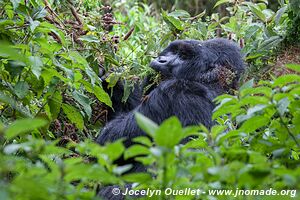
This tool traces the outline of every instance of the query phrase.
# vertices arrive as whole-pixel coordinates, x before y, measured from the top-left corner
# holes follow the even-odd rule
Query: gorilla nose
[[[158,62],[162,64],[166,63],[168,61],[167,58],[168,57],[163,56],[159,56],[157,59]]]

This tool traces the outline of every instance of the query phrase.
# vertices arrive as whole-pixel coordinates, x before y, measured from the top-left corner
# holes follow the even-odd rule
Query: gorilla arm
[[[107,124],[99,136],[96,141],[102,145],[108,142],[113,142],[119,139],[123,138],[125,139],[124,143],[126,147],[132,145],[132,138],[146,134],[139,128],[135,119],[134,113],[138,112],[152,120],[157,124],[161,124],[163,121],[171,116],[177,116],[182,123],[183,126],[202,124],[209,128],[212,123],[211,118],[211,114],[214,107],[212,100],[214,98],[204,85],[199,83],[183,80],[172,79],[164,82],[151,92],[148,99],[142,103],[133,111],[126,114],[122,114]]]

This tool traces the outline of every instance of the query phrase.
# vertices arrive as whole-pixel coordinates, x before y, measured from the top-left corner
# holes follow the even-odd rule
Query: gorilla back
[[[235,89],[241,74],[244,70],[244,66],[239,47],[234,43],[225,39],[215,39],[202,42],[194,40],[178,40],[171,43],[156,59],[151,62],[150,66],[157,71],[164,75],[167,79],[152,90],[146,99],[132,111],[120,114],[106,125],[99,136],[96,141],[100,144],[104,144],[108,142],[112,142],[123,137],[128,148],[132,143],[131,139],[146,134],[138,127],[134,116],[134,112],[139,112],[159,124],[164,120],[172,116],[177,116],[181,122],[183,126],[202,124],[209,128],[212,124],[211,116],[214,108],[213,100],[216,96],[229,91],[229,89]],[[228,74],[232,75],[228,80]]]

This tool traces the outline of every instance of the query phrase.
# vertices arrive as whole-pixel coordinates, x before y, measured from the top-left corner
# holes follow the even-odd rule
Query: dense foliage
[[[300,5],[298,0],[280,1],[278,9],[270,9],[267,0],[250,1],[221,0],[216,2],[215,8],[224,7],[226,15],[218,13],[206,14],[204,8],[193,15],[174,6],[172,10],[157,10],[158,1],[140,3],[140,1],[109,1],[105,2],[90,0],[79,1],[39,0],[2,0],[0,4],[0,193],[0,199],[28,200],[39,199],[98,199],[95,195],[98,187],[107,184],[139,183],[138,188],[166,189],[199,188],[204,191],[211,189],[260,189],[295,190],[300,188],[300,96],[300,64],[287,64],[290,73],[279,77],[269,76],[267,80],[260,80],[262,70],[273,63],[277,52],[284,46],[299,42],[300,34]],[[175,117],[168,119],[160,127],[138,113],[136,117],[140,126],[154,140],[145,137],[135,138],[141,144],[125,149],[121,141],[104,146],[99,146],[92,141],[105,122],[106,109],[113,106],[109,97],[110,93],[102,87],[103,70],[107,75],[106,80],[112,88],[120,78],[126,83],[123,101],[126,101],[134,83],[143,79],[147,74],[154,73],[148,66],[151,59],[172,40],[187,38],[204,40],[216,37],[227,37],[239,43],[243,50],[248,67],[244,80],[248,80],[235,95],[222,95],[215,100],[218,105],[213,116],[217,123],[210,131],[201,126],[183,128]],[[150,166],[151,175],[146,173],[121,175],[131,166],[117,166],[112,162],[124,153],[127,158],[138,156],[138,160]],[[193,133],[200,137],[184,145],[179,144],[180,140]],[[206,193],[196,199],[221,199],[223,197]],[[162,199],[174,199],[174,196],[157,196]],[[261,199],[250,195],[249,199]],[[187,199],[184,195],[175,198]],[[244,195],[236,198],[245,199]],[[159,81],[159,76],[154,81]]]

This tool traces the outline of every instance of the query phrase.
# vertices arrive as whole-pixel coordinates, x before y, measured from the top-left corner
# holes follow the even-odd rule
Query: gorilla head
[[[241,54],[240,53],[240,48],[234,43],[228,40],[219,38],[201,42],[196,40],[178,40],[171,43],[169,45],[166,49],[162,51],[156,59],[151,62],[150,66],[157,71],[161,73],[164,77],[181,79],[200,82],[203,83],[216,90],[218,94],[229,91],[227,90],[230,88],[236,89],[239,77],[244,70],[244,66]]]

